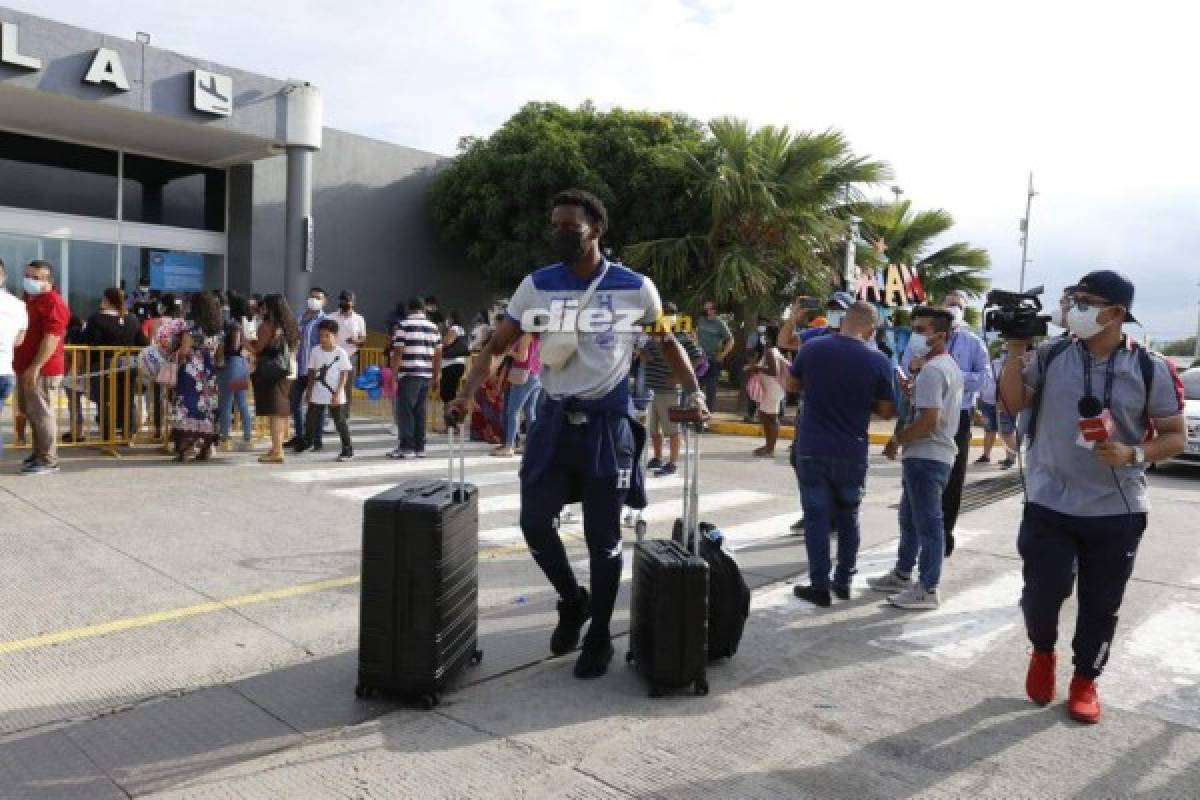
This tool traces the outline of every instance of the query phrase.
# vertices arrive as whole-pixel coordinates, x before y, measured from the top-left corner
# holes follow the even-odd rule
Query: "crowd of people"
[[[810,580],[793,591],[821,609],[853,596],[872,419],[897,420],[882,454],[903,464],[895,567],[866,583],[899,609],[925,612],[939,607],[945,560],[952,552],[976,412],[985,423],[984,464],[999,436],[1010,468],[1024,439],[1027,496],[1017,542],[1025,579],[1020,602],[1033,651],[1025,678],[1028,697],[1042,705],[1054,700],[1058,614],[1078,581],[1078,611],[1067,713],[1092,724],[1102,716],[1096,683],[1109,655],[1122,598],[1148,517],[1146,466],[1176,456],[1186,446],[1182,385],[1169,362],[1125,337],[1121,326],[1132,321],[1134,285],[1119,272],[1095,271],[1064,291],[1056,320],[1067,332],[1038,343],[1008,335],[994,358],[964,320],[969,299],[959,292],[912,311],[910,339],[895,360],[877,308],[840,291],[819,305],[797,301],[778,326],[765,317],[748,326],[738,362],[733,362],[734,336],[710,300],[691,331],[673,303],[663,303],[652,280],[604,257],[599,245],[609,220],[599,198],[571,189],[554,199],[550,236],[557,262],[526,276],[501,315],[474,317],[469,333],[457,313],[443,314],[434,297],[410,299],[390,317],[385,386],[392,396],[397,444],[389,458],[424,458],[429,396],[446,429],[465,426],[502,458],[522,453],[520,525],[532,556],[561,598],[550,650],[560,656],[582,645],[574,673],[588,679],[605,674],[613,654],[609,627],[622,571],[622,510],[645,508],[645,470],[671,476],[680,458],[680,427],[670,419],[671,408],[684,405],[706,420],[716,405],[719,373],[728,366],[763,424],[765,442],[754,455],[773,456],[790,397],[798,398],[791,458],[803,511]],[[252,387],[255,413],[269,419],[271,446],[259,461],[282,463],[286,448],[321,451],[324,416],[329,413],[340,437],[339,461],[354,458],[346,411],[356,354],[367,338],[351,292],[341,292],[338,313],[325,314],[325,290],[313,287],[298,318],[280,294],[247,299],[232,292],[153,297],[140,289],[131,309],[120,289],[110,289],[79,335],[87,344],[140,347],[149,385],[135,387],[170,410],[153,421],[167,428],[176,460],[208,459],[215,447],[229,447],[234,410],[241,417],[245,442],[252,436],[245,392]],[[24,270],[25,303],[0,291],[0,408],[14,388],[33,437],[27,475],[57,471],[54,394],[63,381],[71,315],[56,288],[52,264],[34,260]],[[526,323],[567,298],[584,308],[597,293],[604,299],[591,315],[638,318],[632,330],[545,330]],[[578,583],[557,530],[560,513],[572,503],[582,503],[591,586]],[[1085,435],[1083,422],[1103,422],[1104,436]]]

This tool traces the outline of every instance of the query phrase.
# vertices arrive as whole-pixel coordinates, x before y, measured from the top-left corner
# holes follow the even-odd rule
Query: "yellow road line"
[[[91,638],[233,608],[264,603],[357,584],[362,580],[357,574],[301,584],[253,594],[242,595],[210,602],[106,622],[94,625],[54,632],[32,637],[0,643],[0,655],[15,653],[61,643]]]
[[[350,575],[290,586],[268,591],[231,597],[219,600],[81,627],[48,633],[23,639],[0,642],[0,655],[11,654],[69,642],[92,638],[215,612],[291,598],[327,590],[352,586],[361,583],[360,575]],[[501,556],[527,551],[524,543],[486,548],[480,550],[480,557]],[[583,540],[582,533],[563,532],[561,536],[565,544]]]

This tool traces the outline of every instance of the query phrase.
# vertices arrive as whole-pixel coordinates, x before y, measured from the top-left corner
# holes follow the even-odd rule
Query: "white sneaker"
[[[401,460],[410,458],[413,454],[409,451],[398,449],[391,451],[386,454],[388,458]]]
[[[926,589],[918,583],[905,590],[888,598],[890,603],[898,608],[909,610],[936,610],[939,606],[939,597],[936,589]]]
[[[887,592],[902,592],[914,586],[910,578],[903,578],[896,573],[895,568],[884,575],[875,577],[867,578],[867,585],[872,589],[876,591]]]

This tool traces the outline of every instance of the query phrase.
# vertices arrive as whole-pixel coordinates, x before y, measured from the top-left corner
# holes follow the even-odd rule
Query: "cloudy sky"
[[[522,103],[537,100],[682,111],[703,119],[725,114],[802,129],[841,128],[859,151],[887,160],[896,170],[896,182],[919,207],[945,207],[959,220],[954,235],[990,249],[995,286],[1016,287],[1020,257],[1018,228],[1029,170],[1035,174],[1029,284],[1045,283],[1052,294],[1091,267],[1119,267],[1138,285],[1137,313],[1151,337],[1194,334],[1200,297],[1200,161],[1196,154],[1195,33],[1200,12],[1181,2],[925,2],[817,3],[757,0],[608,0],[591,2],[468,0],[291,0],[283,4],[219,0],[185,3],[156,0],[0,0],[4,5],[128,38],[147,30],[154,45],[277,77],[308,79],[324,88],[328,125],[449,155],[462,135],[487,135]]]

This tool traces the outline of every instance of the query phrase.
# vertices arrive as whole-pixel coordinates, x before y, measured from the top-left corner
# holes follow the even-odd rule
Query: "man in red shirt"
[[[24,340],[14,352],[14,370],[18,376],[18,403],[28,419],[32,429],[32,453],[23,466],[22,474],[33,475],[53,474],[59,470],[57,459],[56,393],[62,382],[65,364],[64,355],[65,335],[70,316],[68,307],[56,289],[53,267],[48,261],[34,260],[25,267],[23,284],[28,321],[28,327]]]

